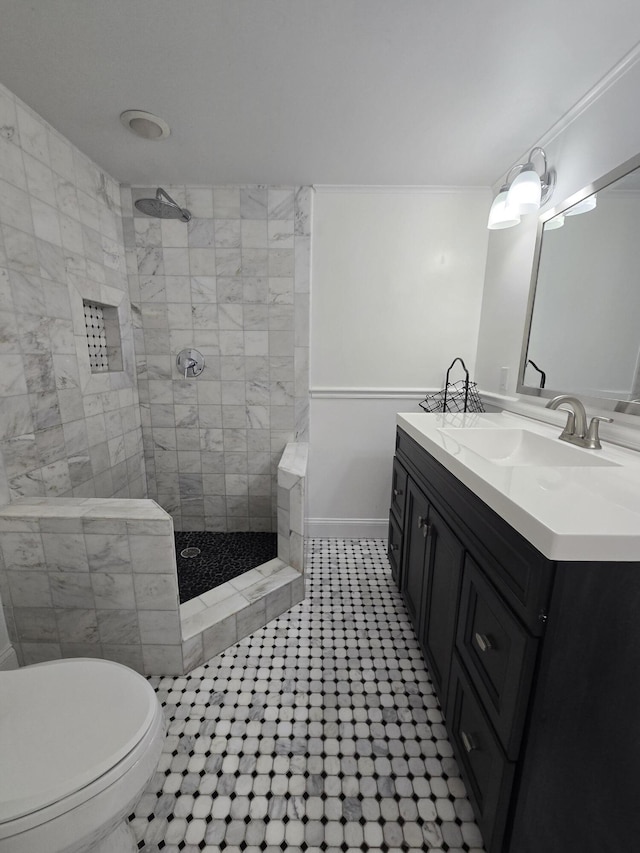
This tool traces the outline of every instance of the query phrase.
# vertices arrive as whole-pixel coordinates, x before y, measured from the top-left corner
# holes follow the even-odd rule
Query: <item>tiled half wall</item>
[[[277,530],[277,465],[287,442],[308,440],[309,293],[311,237],[311,187],[220,186],[171,186],[166,188],[177,203],[191,210],[191,222],[154,219],[136,211],[134,200],[155,195],[156,187],[122,188],[125,240],[134,323],[148,494],[172,515],[176,529],[220,531]],[[185,348],[196,349],[205,356],[206,368],[196,379],[185,379],[176,366],[176,355]]]
[[[23,665],[65,657],[95,657],[115,660],[146,674],[183,672],[182,648],[172,519],[152,500],[57,499],[22,499],[0,510],[1,593],[11,639]]]
[[[302,530],[307,451],[307,444],[288,444],[280,462],[278,558],[204,594],[181,607],[179,603],[172,518],[152,500],[124,500],[22,498],[0,509],[0,591],[10,638],[22,665],[66,657],[95,657],[119,661],[146,675],[181,675],[274,619],[304,597]]]

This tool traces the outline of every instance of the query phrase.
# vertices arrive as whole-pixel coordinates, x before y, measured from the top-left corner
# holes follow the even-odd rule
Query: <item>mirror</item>
[[[548,397],[563,393],[577,394],[603,408],[640,414],[640,245],[640,157],[636,157],[541,217],[537,238],[527,323],[519,376],[518,392]]]

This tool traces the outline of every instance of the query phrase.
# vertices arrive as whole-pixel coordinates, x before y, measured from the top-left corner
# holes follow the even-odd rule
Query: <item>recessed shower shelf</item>
[[[84,316],[90,369],[92,373],[114,372],[122,371],[123,365],[120,328],[117,307],[89,300],[83,299]]]

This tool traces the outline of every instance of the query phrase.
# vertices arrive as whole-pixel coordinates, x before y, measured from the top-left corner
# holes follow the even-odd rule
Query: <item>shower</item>
[[[135,201],[135,207],[143,213],[149,216],[167,219],[178,219],[183,222],[188,222],[191,218],[191,213],[186,209],[179,206],[168,194],[164,189],[158,187],[155,198],[143,198]]]

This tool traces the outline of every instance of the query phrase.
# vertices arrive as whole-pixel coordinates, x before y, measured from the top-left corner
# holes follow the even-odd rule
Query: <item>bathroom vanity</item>
[[[557,441],[558,429],[507,414],[437,415],[398,415],[389,528],[389,560],[422,649],[445,717],[446,725],[488,853],[594,853],[640,848],[636,814],[640,800],[640,454],[609,446],[602,451],[582,450]]]

